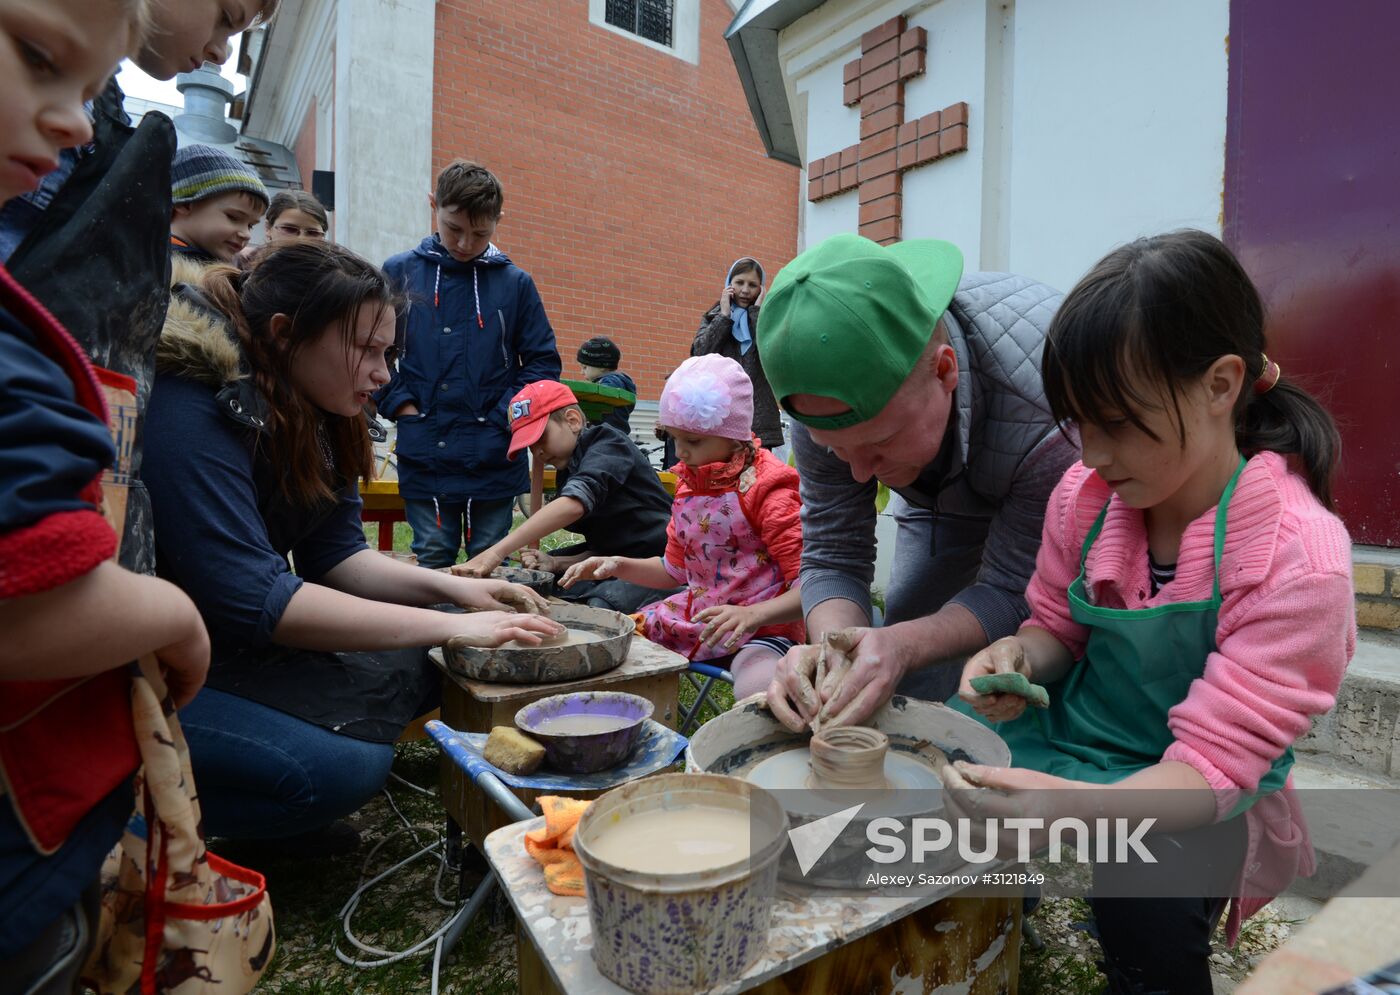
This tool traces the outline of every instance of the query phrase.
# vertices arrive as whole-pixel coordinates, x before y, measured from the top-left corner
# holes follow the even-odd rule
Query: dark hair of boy
[[[435,196],[438,209],[463,211],[472,222],[486,222],[498,220],[502,212],[504,196],[500,182],[492,172],[480,164],[464,159],[456,159],[438,174]]]
[[[289,210],[298,210],[317,220],[324,230],[329,227],[329,219],[326,209],[314,195],[304,190],[282,190],[273,197],[265,215],[265,220],[268,225],[274,224],[280,215]]]
[[[199,278],[199,287],[236,328],[256,385],[268,402],[268,446],[272,464],[286,468],[281,484],[285,496],[307,507],[335,498],[325,473],[317,425],[324,424],[336,471],[352,479],[371,477],[372,448],[364,418],[321,414],[294,386],[289,372],[296,353],[334,324],[348,352],[354,346],[357,321],[362,307],[400,311],[404,305],[381,270],[348,249],[326,241],[296,240],[270,247],[256,255],[253,268],[247,274],[225,264],[208,267]],[[291,323],[281,337],[270,332],[273,315],[291,315]]]
[[[1259,293],[1234,254],[1217,238],[1199,230],[1182,230],[1133,241],[1103,258],[1065,298],[1051,324],[1044,353],[1043,376],[1047,400],[1056,419],[1103,424],[1111,418],[1125,418],[1141,431],[1149,431],[1135,412],[1169,399],[1184,443],[1179,394],[1223,355],[1239,355],[1244,361],[1248,384],[1267,374],[1265,312]],[[1266,391],[1241,390],[1234,411],[1237,446],[1247,456],[1264,450],[1296,456],[1311,490],[1328,509],[1332,508],[1330,481],[1340,450],[1340,437],[1331,415],[1295,382],[1282,377]],[[1135,373],[1157,380],[1163,395],[1146,397],[1133,388]]]

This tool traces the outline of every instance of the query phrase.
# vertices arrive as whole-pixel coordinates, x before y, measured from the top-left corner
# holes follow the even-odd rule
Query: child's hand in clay
[[[527,569],[538,570],[553,573],[558,573],[559,569],[553,556],[540,550],[526,548],[519,553],[521,566]]]
[[[459,576],[482,578],[488,577],[504,563],[504,557],[489,549],[483,551],[462,564],[455,564],[450,569],[453,574]]]
[[[727,650],[749,637],[760,627],[756,612],[750,607],[730,605],[706,607],[691,620],[697,623],[707,623],[700,636],[701,643],[708,646],[719,646]]]
[[[567,589],[577,582],[584,580],[602,580],[612,576],[618,567],[620,558],[615,556],[592,556],[569,567],[564,573],[559,582],[561,587]]]
[[[1029,680],[1031,675],[1023,643],[1015,636],[1009,636],[996,641],[970,658],[965,664],[958,696],[970,704],[978,713],[990,722],[1010,721],[1020,716],[1026,707],[1027,699],[1019,695],[1004,693],[983,694],[975,690],[971,682],[973,678],[989,675],[1019,673]]]

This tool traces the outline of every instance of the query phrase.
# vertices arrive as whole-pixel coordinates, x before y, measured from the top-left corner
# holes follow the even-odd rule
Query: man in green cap
[[[1058,429],[1044,397],[1039,365],[1047,329],[1062,295],[1024,277],[998,273],[963,274],[963,255],[947,241],[911,240],[884,247],[854,234],[835,235],[802,253],[777,275],[767,297],[757,341],[774,395],[794,421],[792,440],[801,479],[804,549],[800,580],[809,642],[819,645],[824,634],[854,628],[845,640],[853,664],[841,679],[814,690],[815,645],[796,647],[785,657],[767,693],[773,714],[796,731],[810,724],[855,724],[865,719],[897,691],[929,700],[948,700],[957,689],[966,656],[1015,631],[1028,614],[1024,594],[1038,552],[1046,500],[1067,467],[1078,457],[1077,441]],[[883,628],[871,628],[870,588],[874,573],[877,480],[895,491],[896,544]]]

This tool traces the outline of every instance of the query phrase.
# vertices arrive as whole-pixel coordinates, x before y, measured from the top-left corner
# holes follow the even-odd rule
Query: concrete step
[[[1400,778],[1400,635],[1362,630],[1355,653],[1340,689],[1336,706],[1328,713],[1315,719],[1311,732],[1298,742],[1296,749],[1300,756],[1310,755],[1335,768],[1385,778]]]
[[[1293,777],[1318,863],[1314,876],[1296,881],[1291,890],[1295,895],[1326,900],[1360,876],[1364,871],[1400,845],[1400,780],[1368,774],[1332,763],[1326,758],[1300,756],[1293,769]]]

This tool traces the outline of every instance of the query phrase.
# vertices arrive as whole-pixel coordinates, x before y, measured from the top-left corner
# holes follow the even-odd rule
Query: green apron
[[[1227,509],[1245,461],[1242,457],[1217,506],[1214,534],[1214,584],[1210,600],[1166,604],[1140,609],[1118,609],[1095,606],[1088,600],[1085,563],[1105,520],[1109,505],[1106,501],[1082,547],[1080,572],[1067,591],[1072,619],[1089,630],[1083,658],[1059,681],[1049,685],[1050,709],[1027,709],[1018,719],[993,726],[1011,748],[1013,766],[1031,769],[1072,780],[1103,784],[1113,783],[1157,763],[1174,739],[1167,723],[1168,711],[1185,698],[1193,680],[1203,675],[1208,654],[1216,650],[1216,631],[1221,600],[1219,574],[1226,529]],[[1260,782],[1257,793],[1238,804],[1231,816],[1246,810],[1257,798],[1283,788],[1294,757],[1289,747]],[[968,704],[956,698],[949,705],[980,719]]]

